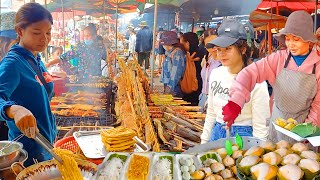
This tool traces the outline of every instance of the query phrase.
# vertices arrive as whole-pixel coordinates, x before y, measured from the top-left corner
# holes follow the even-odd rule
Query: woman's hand
[[[206,66],[207,62],[206,57],[206,55],[205,55],[202,60],[201,65],[202,68]]]
[[[235,120],[237,118],[241,111],[241,107],[237,104],[232,101],[228,101],[228,102],[222,109],[223,120],[227,123],[227,127],[231,127]]]
[[[36,120],[33,114],[27,109],[21,106],[17,105],[13,105],[7,109],[6,112],[7,116],[12,119],[14,119],[16,125],[19,130],[25,135],[30,138],[35,138],[35,135],[38,130]]]
[[[187,59],[193,61],[191,62],[198,61],[201,59],[199,57],[195,57],[196,53],[195,51],[191,56],[189,52],[188,51],[187,55]]]
[[[60,60],[59,58],[55,59],[54,59],[45,64],[45,67],[48,68],[53,65],[57,64],[61,61]]]

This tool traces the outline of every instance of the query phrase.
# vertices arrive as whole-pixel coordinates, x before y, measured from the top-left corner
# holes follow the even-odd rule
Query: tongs
[[[227,127],[227,125],[225,131],[226,129],[226,136],[225,147],[228,155],[231,156],[233,152],[232,148],[232,144],[230,140],[230,127]]]
[[[38,143],[48,151],[61,165],[63,162],[63,161],[58,155],[54,153],[52,149],[54,148],[52,144],[42,135],[38,132],[36,132],[35,141]]]
[[[226,127],[226,138],[225,147],[228,155],[231,156],[233,153],[232,144],[230,140],[230,127]],[[238,145],[240,150],[244,149],[243,148],[243,141],[241,136],[237,133],[236,132],[236,136],[235,141],[237,145]]]

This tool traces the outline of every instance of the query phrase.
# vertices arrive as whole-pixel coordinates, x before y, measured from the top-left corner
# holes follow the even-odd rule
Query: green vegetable
[[[124,162],[127,160],[128,156],[124,155],[117,154],[114,154],[110,155],[108,160],[110,160],[114,158],[118,158],[122,160]]]
[[[202,162],[208,159],[213,159],[219,162],[219,160],[216,154],[214,153],[209,153],[207,154],[206,154],[200,157],[200,159]]]

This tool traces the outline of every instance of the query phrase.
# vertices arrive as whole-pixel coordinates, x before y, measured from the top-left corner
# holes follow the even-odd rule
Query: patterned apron
[[[312,72],[312,74],[308,74],[292,70],[287,69],[287,67],[291,58],[291,52],[288,56],[283,69],[279,74],[276,79],[275,84],[273,88],[274,94],[274,102],[272,114],[270,121],[269,141],[270,140],[275,143],[281,140],[285,140],[291,143],[295,143],[294,139],[293,139],[275,130],[271,122],[277,118],[281,118],[285,119],[292,118],[299,122],[299,123],[303,123],[307,117],[311,108],[311,104],[317,92],[317,83],[315,73],[316,67],[315,63]]]

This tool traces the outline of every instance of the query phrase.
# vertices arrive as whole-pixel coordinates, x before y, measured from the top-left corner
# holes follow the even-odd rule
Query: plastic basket
[[[79,153],[79,150],[82,154],[82,152],[74,137],[72,136],[70,136],[59,140],[54,143],[54,147],[57,148],[66,149],[72,151],[74,153]],[[90,161],[91,162],[96,164],[97,165],[101,164],[103,160],[103,158],[99,159],[91,159],[87,158],[86,160]]]
[[[62,149],[66,149],[72,151],[74,153],[78,153],[80,148],[79,147],[74,137],[72,136],[70,136],[59,140],[55,142],[54,147],[58,147]]]

